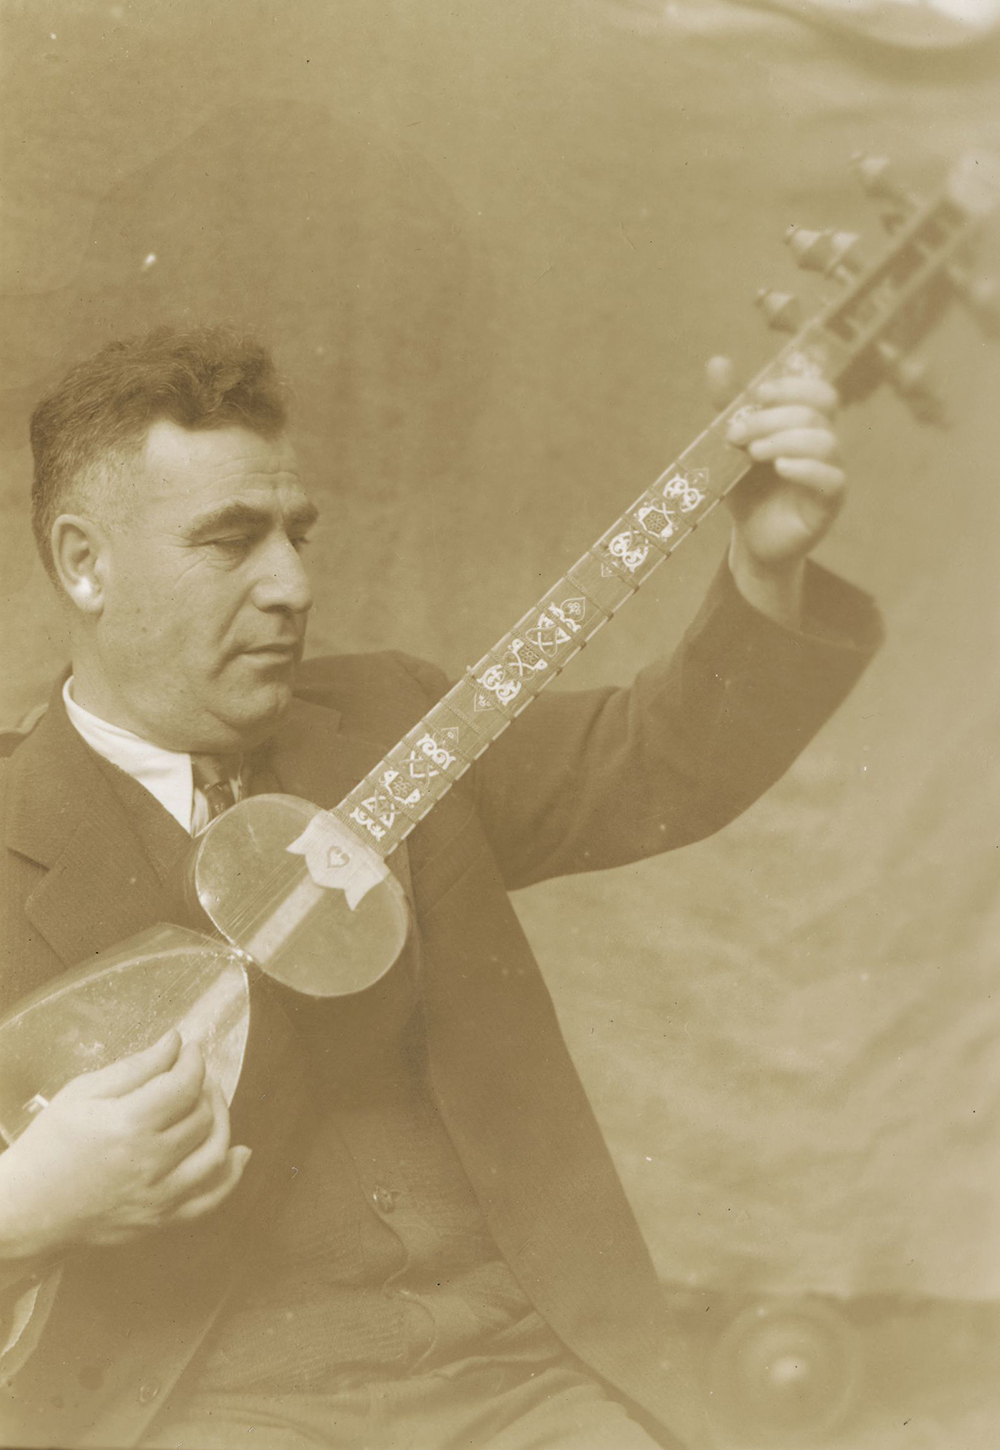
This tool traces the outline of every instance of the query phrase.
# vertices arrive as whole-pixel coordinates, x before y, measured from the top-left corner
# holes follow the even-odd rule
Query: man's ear
[[[58,580],[70,601],[84,613],[99,615],[104,605],[107,565],[107,540],[99,526],[92,520],[80,515],[65,514],[59,516],[52,525],[51,540],[52,554]]]

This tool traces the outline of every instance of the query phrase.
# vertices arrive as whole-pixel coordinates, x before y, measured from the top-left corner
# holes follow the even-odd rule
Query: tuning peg
[[[915,210],[919,203],[919,199],[897,180],[892,163],[885,156],[874,156],[856,153],[852,159],[851,165],[864,191],[873,198],[890,203],[890,208],[882,217],[883,224],[890,233],[895,232]]]
[[[832,236],[831,245],[833,256],[832,267],[844,266],[853,267],[858,265],[857,249],[860,242],[859,234],[843,231],[835,231]]]
[[[945,421],[945,411],[944,404],[932,385],[926,364],[921,360],[905,355],[898,346],[886,340],[880,340],[876,345],[876,350],[888,378],[895,389],[908,404],[919,419],[943,425]]]
[[[758,291],[755,302],[765,316],[768,326],[776,330],[794,333],[802,326],[801,306],[798,299],[792,294],[763,288]]]
[[[792,225],[785,232],[785,242],[790,248],[798,265],[809,270],[825,271],[831,263],[832,255],[832,234],[829,230],[819,231],[809,230]]]
[[[886,157],[856,153],[852,158],[851,164],[864,191],[871,196],[895,201],[901,199],[902,194],[898,185],[893,179],[892,162]]]
[[[828,273],[841,266],[854,266],[854,252],[860,239],[855,233],[828,230],[814,231],[792,226],[786,231],[785,240],[794,254],[797,264],[806,269]]]
[[[965,267],[959,263],[953,263],[945,267],[944,271],[955,292],[959,295],[987,333],[992,336],[1000,334],[1000,289],[994,279],[989,277],[976,277]]]

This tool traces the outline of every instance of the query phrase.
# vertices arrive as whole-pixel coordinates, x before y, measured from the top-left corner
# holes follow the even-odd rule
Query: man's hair
[[[34,463],[32,491],[32,524],[39,551],[50,577],[57,577],[50,544],[53,521],[69,507],[103,504],[114,509],[112,472],[141,452],[150,426],[162,419],[196,431],[238,425],[270,439],[286,426],[284,391],[268,350],[251,338],[219,326],[184,330],[162,327],[146,334],[114,342],[80,363],[41,400],[31,417],[30,434]]]

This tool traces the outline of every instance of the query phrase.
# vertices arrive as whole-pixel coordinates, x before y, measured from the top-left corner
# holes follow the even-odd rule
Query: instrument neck
[[[949,266],[977,221],[945,193],[914,211],[876,263],[839,278],[848,284],[844,292],[819,310],[720,414],[444,696],[337,806],[333,814],[384,858],[390,854],[468,769],[551,682],[745,476],[752,464],[743,450],[725,441],[730,420],[752,406],[760,383],[792,374],[821,375],[838,384],[849,372],[884,374],[889,324],[937,281],[949,287]]]

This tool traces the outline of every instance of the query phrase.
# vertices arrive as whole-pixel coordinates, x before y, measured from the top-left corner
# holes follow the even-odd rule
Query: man
[[[250,1433],[270,1447],[632,1447],[699,1443],[703,1431],[696,1379],[565,1048],[546,992],[505,892],[555,874],[616,864],[706,836],[744,809],[787,767],[860,673],[878,631],[868,598],[804,561],[839,509],[844,483],[830,421],[836,394],[817,378],[774,382],[730,435],[763,466],[740,492],[730,558],[674,661],[642,672],[631,689],[543,695],[389,859],[409,896],[415,926],[402,958],[377,986],[353,998],[314,1000],[260,981],[243,1077],[230,1114],[197,1049],[174,1034],[60,1091],[0,1159],[0,1261],[11,1302],[3,1436],[17,1445],[245,1446]],[[160,920],[190,921],[178,884],[186,846],[227,794],[280,790],[334,806],[447,688],[434,668],[395,654],[300,661],[311,594],[301,555],[316,511],[300,481],[272,366],[263,349],[217,330],[133,338],[83,362],[41,402],[32,420],[35,535],[68,614],[73,668],[4,773],[2,1009],[103,949]]]

